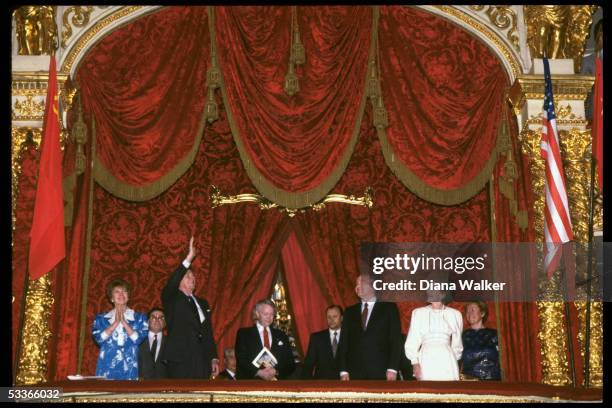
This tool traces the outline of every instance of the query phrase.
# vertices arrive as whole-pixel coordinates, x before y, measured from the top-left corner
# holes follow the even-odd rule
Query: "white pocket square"
[[[279,346],[282,346],[283,344],[282,340],[281,342],[280,340],[278,343]]]

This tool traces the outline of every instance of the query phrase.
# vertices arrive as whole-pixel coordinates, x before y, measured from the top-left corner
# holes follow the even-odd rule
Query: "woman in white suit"
[[[406,355],[413,365],[413,373],[417,380],[451,381],[459,379],[459,372],[458,361],[461,357],[463,348],[462,341],[463,318],[461,312],[448,306],[442,301],[446,293],[437,291],[428,291],[428,306],[418,308],[413,310],[405,348]]]

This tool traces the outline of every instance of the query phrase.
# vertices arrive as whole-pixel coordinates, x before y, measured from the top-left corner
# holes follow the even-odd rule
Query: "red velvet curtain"
[[[485,44],[469,33],[444,19],[415,7],[397,6],[381,6],[380,11],[379,35],[381,81],[384,103],[389,116],[389,126],[385,131],[396,158],[417,177],[430,186],[446,190],[462,187],[472,180],[483,168],[494,150],[507,78],[501,64]]]
[[[313,265],[311,269],[323,283],[325,295],[330,301],[346,307],[358,301],[354,290],[355,280],[359,273],[358,263],[360,242],[486,242],[490,240],[489,198],[486,189],[464,204],[450,207],[435,205],[420,199],[408,191],[385,164],[375,129],[371,125],[370,109],[368,108],[362,124],[360,139],[345,173],[333,191],[361,196],[366,186],[372,186],[374,191],[374,207],[370,210],[364,207],[338,204],[329,204],[319,212],[310,211],[296,216],[299,226],[296,230],[296,236],[304,245],[307,259]],[[400,302],[399,306],[403,333],[407,331],[410,314],[415,307],[422,306],[417,302]]]
[[[220,354],[224,345],[232,345],[237,327],[249,321],[251,306],[273,283],[274,266],[291,228],[327,304],[332,302],[347,306],[357,301],[353,285],[358,272],[359,245],[362,241],[415,242],[485,242],[491,240],[489,199],[486,188],[458,206],[437,206],[412,195],[387,167],[367,107],[353,155],[334,192],[362,196],[366,186],[373,186],[375,209],[332,203],[319,212],[309,211],[290,220],[276,210],[262,210],[252,204],[235,204],[211,210],[208,185],[215,184],[226,194],[255,193],[231,134],[225,108],[221,104],[219,120],[205,130],[194,164],[173,186],[154,199],[140,203],[123,201],[98,186],[90,186],[89,165],[78,189],[75,223],[70,231],[68,266],[56,277],[56,330],[50,354],[53,379],[76,372],[85,247],[89,192],[94,188],[91,259],[87,293],[83,374],[93,374],[97,352],[89,334],[93,315],[111,308],[104,295],[105,284],[115,277],[124,277],[133,284],[130,306],[142,312],[160,303],[159,294],[168,275],[185,256],[190,235],[195,234],[198,254],[193,266],[198,280],[197,293],[210,301]],[[241,133],[264,165],[255,165],[260,172],[270,171],[270,180],[290,191],[305,191],[331,173],[346,142],[356,101],[361,95],[367,65],[366,34],[371,32],[371,8],[326,8],[297,8],[308,65],[297,68],[303,88],[295,97],[309,109],[300,111],[281,90],[288,54],[289,38],[288,9],[220,8],[216,11],[219,54],[228,93],[236,92],[235,98],[251,103],[235,116],[244,128],[271,130],[251,137]],[[118,179],[140,185],[159,177],[176,163],[193,144],[193,122],[202,115],[207,39],[205,9],[167,8],[119,29],[100,42],[78,70],[88,124],[94,113],[97,121],[98,150],[108,152],[104,162]],[[436,127],[436,140],[447,140],[453,152],[474,153],[472,139],[460,140],[478,125],[460,118],[477,116],[478,104],[473,101],[473,112],[453,98],[462,93],[478,93],[473,89],[454,88],[453,83],[440,83],[433,77],[434,97],[423,103],[432,108],[444,90],[458,107],[445,105],[438,113],[468,133],[454,133],[454,139]],[[521,350],[529,330],[510,334],[516,321],[536,319],[535,309],[525,306],[504,308],[499,317],[507,350]],[[133,78],[142,91],[155,88],[151,98],[143,98],[131,87],[119,95],[97,85],[104,83],[104,71],[120,85],[120,74],[132,76],[129,59],[143,76],[143,82]],[[158,128],[151,119],[160,109],[158,95],[165,95],[161,105],[172,100],[173,122]],[[412,32],[416,36],[447,27],[448,23],[417,14],[411,24],[429,29]],[[158,47],[163,32],[174,38],[185,60],[174,58],[168,63],[167,47]],[[227,73],[228,59],[240,51],[250,57],[238,65],[241,75]],[[380,24],[417,12],[382,8]],[[448,171],[445,162],[439,162],[440,169],[423,169],[426,180],[442,180]],[[472,48],[457,45],[444,52],[467,58],[479,49],[475,43]],[[420,159],[432,153],[432,140],[422,140],[413,147]],[[514,364],[515,378],[534,380],[537,371]],[[409,313],[418,304],[407,302],[400,305],[403,332],[407,330]],[[472,174],[478,166],[455,161],[455,173]],[[169,80],[190,78],[188,89],[167,88]],[[456,73],[468,84],[471,66],[455,64]],[[498,228],[510,220],[509,209],[497,208]],[[313,303],[299,312],[314,316],[322,311],[323,305]],[[285,132],[279,123],[311,123],[311,127],[291,127]],[[340,50],[350,51],[354,47],[353,61],[342,61]],[[484,82],[488,57],[477,63]],[[465,34],[451,33],[449,38],[475,42]],[[530,204],[527,183],[518,199]],[[342,46],[332,50],[330,38],[343,39]],[[305,293],[297,294],[291,282],[290,295],[303,300]],[[136,117],[143,128],[126,126]],[[228,95],[234,113],[239,105]],[[486,91],[477,87],[486,106]],[[129,148],[116,146],[125,137]],[[445,58],[432,54],[428,63]],[[191,56],[188,44],[199,45]],[[150,44],[142,57],[141,43]],[[411,130],[405,136],[425,135]],[[411,92],[398,81],[397,88]],[[410,111],[402,104],[397,112]],[[451,183],[467,182],[448,177]],[[488,145],[489,137],[483,137],[483,146]],[[442,71],[439,78],[451,78]],[[192,25],[198,15],[200,25]],[[200,34],[195,42],[192,31]],[[417,104],[413,111],[422,114]],[[311,111],[319,114],[308,119]]]
[[[95,115],[97,126],[97,156],[104,167],[118,180],[136,186],[142,186],[155,182],[182,161],[194,145],[206,102],[206,72],[209,61],[210,41],[206,7],[167,7],[139,19],[114,31],[101,40],[88,54],[79,66],[76,78],[81,88],[84,108]]]
[[[311,271],[300,244],[294,233],[291,233],[281,251],[281,256],[286,284],[287,286],[293,320],[300,348],[304,358],[308,348],[310,334],[327,328],[326,307],[330,305],[323,293],[321,283],[315,279],[316,275]]]
[[[299,93],[289,97],[282,88],[288,68],[291,39],[291,7],[242,6],[242,7],[215,7],[218,55],[226,87],[228,107],[233,113],[233,119],[248,158],[264,178],[278,188],[291,192],[305,192],[316,187],[336,170],[347,150],[360,113],[359,109],[364,90],[372,23],[372,7],[349,6],[297,7],[297,20],[306,56],[306,64],[295,67],[300,85]]]
[[[500,302],[499,309],[501,317],[499,321],[500,330],[501,358],[504,380],[512,382],[540,382],[542,378],[541,355],[541,346],[538,339],[539,323],[536,302]],[[534,242],[535,236],[533,224],[534,212],[532,203],[534,202],[528,158],[523,155],[518,140],[518,128],[515,117],[511,116],[509,122],[512,156],[517,164],[517,178],[514,184],[513,192],[518,210],[527,211],[530,222],[527,229],[520,229],[511,208],[511,201],[500,191],[500,178],[507,175],[506,164],[510,157],[501,158],[494,171],[495,201],[497,241],[502,243],[507,242]],[[525,259],[525,252],[513,259],[512,254],[497,260],[499,266],[511,271],[516,270],[516,282],[520,285],[523,279],[530,281],[529,285],[533,287],[537,278],[533,273],[535,269],[534,259]]]

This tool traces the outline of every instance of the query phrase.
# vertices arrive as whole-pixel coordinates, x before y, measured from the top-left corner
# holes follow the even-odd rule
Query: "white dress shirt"
[[[262,346],[265,344],[264,341],[263,333],[264,327],[257,320],[256,324],[261,342]],[[270,349],[272,348],[272,335],[271,331],[269,327],[264,328],[267,330],[268,334]]]
[[[154,361],[158,361],[157,360],[161,346],[163,336],[162,332],[156,333],[149,331],[148,334],[149,346],[149,350],[150,350],[153,344],[156,335],[157,337],[157,344],[156,348]]]
[[[193,294],[192,293],[190,297],[195,304],[197,308],[200,320],[200,323],[203,323],[205,319],[205,316],[202,309],[197,300]],[[188,259],[185,259],[182,263],[185,268],[189,270],[191,263],[186,260]]]
[[[339,344],[340,338],[341,328],[339,328],[334,330],[330,329],[329,328],[330,339],[330,343],[333,344],[334,334],[335,333],[337,333],[336,339]]]
[[[365,327],[367,328],[368,323],[370,319],[374,306],[376,302],[376,298],[373,298],[372,300],[365,302],[362,301],[361,305],[360,314],[362,314],[366,303],[367,303],[368,307],[368,315],[366,321]]]
[[[365,326],[367,328],[374,306],[376,302],[376,298],[373,298],[366,302],[362,301],[361,304],[360,313],[360,317],[363,312],[365,306],[364,306],[367,302],[368,308],[368,313]],[[387,371],[390,372],[397,374],[397,370],[389,368],[388,367]],[[345,371],[341,371],[343,372],[340,372],[340,376],[344,375],[349,373]]]

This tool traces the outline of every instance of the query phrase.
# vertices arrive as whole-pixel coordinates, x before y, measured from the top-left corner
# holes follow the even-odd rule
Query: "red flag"
[[[597,174],[600,192],[603,192],[603,84],[602,61],[598,56],[596,59],[596,75],[594,95],[593,106],[592,133],[592,152],[593,156],[596,161],[597,170]]]
[[[50,271],[65,257],[65,247],[62,178],[62,154],[60,148],[59,106],[58,101],[56,66],[55,56],[51,55],[50,63],[41,148],[40,162],[32,227],[30,233],[29,270],[31,279],[37,279]]]

